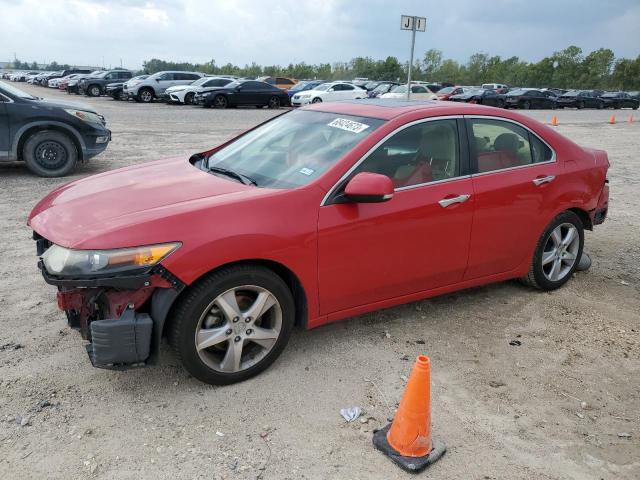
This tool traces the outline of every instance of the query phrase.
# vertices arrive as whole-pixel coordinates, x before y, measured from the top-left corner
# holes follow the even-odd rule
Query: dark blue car
[[[324,80],[313,80],[309,81],[301,81],[293,87],[287,91],[290,98],[295,94],[304,91],[311,90],[317,86],[321,84],[327,82]]]

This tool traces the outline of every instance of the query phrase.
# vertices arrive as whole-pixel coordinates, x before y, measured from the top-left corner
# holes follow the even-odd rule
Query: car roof
[[[479,105],[454,102],[446,102],[433,100],[421,101],[412,101],[389,99],[376,99],[370,99],[320,103],[304,106],[302,110],[309,110],[326,112],[390,120],[401,115],[419,110],[423,110],[429,116],[473,114],[497,116],[495,108]]]

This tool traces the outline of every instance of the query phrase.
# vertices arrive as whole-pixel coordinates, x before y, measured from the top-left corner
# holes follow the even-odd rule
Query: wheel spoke
[[[241,317],[241,312],[239,307],[237,301],[235,290],[231,290],[218,297],[216,302],[219,307],[223,312],[228,321],[232,322],[235,317]]]
[[[563,259],[564,261],[568,263],[566,264],[572,264],[575,260],[577,255],[571,252],[568,251],[564,254]]]
[[[220,365],[221,371],[228,372],[235,372],[240,370],[240,366],[243,347],[243,341],[236,342],[232,340],[228,342],[228,346],[224,357]]]
[[[197,343],[196,347],[198,350],[202,350],[226,341],[229,337],[226,333],[228,326],[216,328],[210,329],[201,329],[197,334]]]
[[[543,266],[548,264],[549,263],[554,260],[556,252],[556,249],[554,249],[548,252],[543,252],[542,257],[542,264]]]
[[[553,242],[556,247],[560,246],[562,239],[560,229],[560,227],[557,227],[557,228],[553,230],[551,234],[551,238]]]
[[[269,329],[253,326],[253,332],[248,339],[257,344],[267,349],[271,348],[276,341],[280,333],[274,329]]]
[[[578,231],[574,228],[569,228],[569,229],[566,234],[562,241],[562,243],[565,247],[571,244],[573,241]]]
[[[559,276],[562,264],[561,260],[556,258],[554,261],[552,268],[549,274],[550,279],[553,281],[557,281]]]
[[[268,311],[276,302],[276,300],[274,296],[268,292],[260,292],[254,302],[251,306],[244,314],[245,317],[250,317],[254,320],[258,319]]]

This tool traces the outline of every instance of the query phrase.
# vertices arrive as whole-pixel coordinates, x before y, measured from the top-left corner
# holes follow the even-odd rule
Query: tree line
[[[466,63],[444,58],[442,51],[435,49],[427,50],[421,59],[415,60],[412,71],[412,79],[461,85],[477,85],[496,82],[514,86],[617,90],[640,90],[640,55],[634,59],[616,58],[612,49],[602,48],[586,54],[578,46],[570,46],[536,62],[527,62],[515,56],[504,58],[483,53],[473,54]],[[381,80],[403,81],[407,77],[408,62],[400,62],[396,57],[390,56],[383,60],[366,57],[357,57],[347,62],[308,64],[303,62],[286,66],[276,65],[263,66],[256,63],[240,66],[229,63],[218,66],[214,59],[202,64],[152,59],[144,62],[141,73],[151,74],[165,70],[178,70],[197,71],[209,74],[234,75],[245,77],[272,76],[284,76],[300,79],[349,80],[359,77]],[[37,64],[16,60],[13,66],[17,69],[37,69]],[[52,62],[44,70],[59,70],[72,67]]]

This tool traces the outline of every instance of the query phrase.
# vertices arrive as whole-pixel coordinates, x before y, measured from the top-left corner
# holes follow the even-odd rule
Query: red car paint
[[[110,249],[179,241],[183,245],[161,264],[187,286],[207,273],[223,265],[244,260],[262,260],[281,265],[297,276],[306,299],[307,327],[311,328],[345,317],[477,285],[526,276],[535,246],[546,225],[563,210],[577,209],[593,218],[609,188],[604,189],[608,162],[605,152],[583,149],[545,125],[512,111],[452,102],[379,105],[355,102],[314,104],[303,109],[371,117],[387,120],[313,183],[295,189],[285,190],[252,187],[217,177],[193,167],[187,156],[132,166],[72,182],[50,193],[32,210],[28,223],[39,235],[58,245],[78,249]],[[451,181],[396,192],[390,201],[382,203],[346,203],[321,206],[325,196],[359,158],[399,127],[422,118],[476,115],[515,120],[543,138],[556,152],[556,162],[457,178]],[[470,201],[441,209],[437,201],[463,194],[471,194]],[[548,174],[557,177],[553,183],[536,188],[531,180]]]

